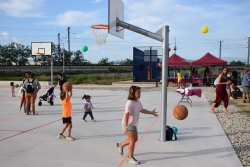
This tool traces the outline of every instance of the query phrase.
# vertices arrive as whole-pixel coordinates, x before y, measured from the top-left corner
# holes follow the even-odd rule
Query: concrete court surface
[[[2,94],[0,98],[1,107],[0,112],[0,167],[53,167],[57,166],[64,167],[109,167],[122,166],[126,167],[131,165],[126,162],[127,146],[124,150],[124,156],[120,156],[117,151],[116,143],[127,139],[121,128],[121,121],[128,92],[121,90],[93,90],[73,89],[72,105],[73,109],[72,118],[73,125],[72,136],[76,138],[75,142],[57,138],[57,136],[63,126],[61,119],[61,101],[59,97],[59,88],[55,89],[56,98],[54,106],[50,106],[47,102],[43,102],[42,106],[37,106],[38,98],[36,101],[36,110],[39,115],[35,116],[30,115],[26,116],[23,111],[19,110],[20,97],[11,97],[10,88],[2,87],[0,90]],[[151,167],[237,167],[241,167],[242,165],[215,115],[209,113],[209,104],[203,94],[201,98],[192,95],[193,108],[187,103],[183,103],[189,109],[189,115],[185,120],[181,121],[175,119],[172,114],[172,110],[177,104],[181,97],[177,92],[168,92],[167,124],[178,128],[177,141],[160,142],[160,126],[161,118],[150,115],[140,114],[140,120],[138,128],[138,140],[134,154],[135,158],[141,162],[140,166]],[[150,110],[156,109],[159,113],[161,110],[161,91],[148,91],[141,93],[141,101],[144,108]],[[83,110],[83,104],[82,97],[84,93],[92,96],[91,100],[94,106],[93,112],[96,122],[92,122],[88,116],[87,118],[88,122],[82,122]],[[41,89],[37,97],[43,94],[49,89]]]

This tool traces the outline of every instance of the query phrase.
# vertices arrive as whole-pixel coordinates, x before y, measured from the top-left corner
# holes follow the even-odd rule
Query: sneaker
[[[140,164],[139,160],[138,162],[134,157],[132,158],[128,158],[127,161],[128,163],[136,165]]]
[[[95,122],[95,119],[92,119],[93,122]]]
[[[243,103],[246,103],[245,99],[244,101],[243,99]]]
[[[58,137],[58,138],[62,139],[66,139],[66,138],[63,134],[59,134]]]
[[[231,99],[235,99],[232,97],[228,98]]]
[[[81,120],[84,122],[87,122],[86,119]]]
[[[120,155],[123,155],[123,148],[120,147],[120,143],[117,143],[117,148]]]
[[[76,139],[71,136],[67,136],[66,139],[67,140],[72,141]]]

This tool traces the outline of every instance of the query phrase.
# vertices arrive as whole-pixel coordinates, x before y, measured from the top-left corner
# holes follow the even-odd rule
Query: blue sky
[[[208,52],[218,57],[219,55],[219,41],[222,41],[222,45],[221,58],[228,61],[237,60],[246,61],[248,54],[248,37],[250,37],[250,0],[244,0],[237,1],[233,0],[169,0],[123,0],[125,9],[125,17],[124,21],[152,32],[155,32],[164,25],[169,25],[170,29],[169,39],[171,51],[170,56],[174,53],[173,49],[176,37],[177,54],[182,57],[189,60],[194,60],[198,59]],[[132,48],[143,46],[161,46],[161,42],[149,38],[125,29],[125,38],[121,39],[109,34],[106,44],[97,47],[90,25],[97,23],[108,24],[108,0],[74,0],[70,1],[48,0],[0,0],[0,44],[5,45],[11,42],[17,42],[25,45],[29,45],[33,42],[51,42],[58,43],[57,33],[60,33],[62,41],[67,49],[67,27],[71,27],[70,42],[71,51],[81,50],[82,46],[86,45],[90,49],[84,54],[84,58],[94,63],[98,62],[101,58],[108,57],[110,61],[117,60],[122,60],[133,57]],[[209,27],[209,32],[206,34],[201,33],[200,28],[205,25]]]

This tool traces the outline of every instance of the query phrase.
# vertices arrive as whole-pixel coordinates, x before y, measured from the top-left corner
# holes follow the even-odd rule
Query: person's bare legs
[[[213,115],[214,113],[214,108],[216,104],[217,103],[213,103],[210,109],[210,111]]]
[[[36,93],[32,93],[31,97],[31,101],[30,104],[31,102],[31,107],[33,115],[35,115],[35,103]]]
[[[25,108],[26,106],[26,115],[29,115],[29,111],[31,99],[30,94],[26,93],[25,96],[26,104]]]
[[[227,111],[227,107],[224,107],[224,112],[225,114],[229,114],[228,109]]]
[[[73,126],[72,127],[72,123],[68,124],[68,136],[71,136],[71,130]]]
[[[230,99],[231,94],[231,90],[229,89],[227,89],[228,99]]]
[[[138,140],[138,136],[137,131],[128,130],[127,135],[129,139],[128,152],[128,158],[133,158],[134,149],[136,141]]]
[[[249,94],[248,93],[246,94],[247,102],[249,102]]]
[[[249,102],[249,94],[247,93],[245,94],[244,92],[242,96],[243,98],[243,103],[244,101]],[[247,100],[248,101],[245,100],[246,98]]]
[[[244,103],[246,96],[246,94],[244,93],[242,95],[243,101]]]
[[[62,129],[61,134],[63,134],[67,128],[68,127],[68,123],[66,123],[64,127]]]
[[[120,144],[120,147],[123,148],[128,145],[129,145],[130,140],[128,139],[126,140]]]

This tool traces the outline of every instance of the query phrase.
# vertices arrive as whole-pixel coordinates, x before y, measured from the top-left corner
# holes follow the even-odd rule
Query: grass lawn
[[[239,108],[246,113],[249,118],[250,116],[250,103],[243,103],[243,99],[241,98],[237,98],[239,99],[230,99],[230,102],[234,104]]]

